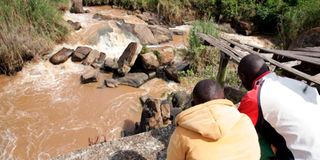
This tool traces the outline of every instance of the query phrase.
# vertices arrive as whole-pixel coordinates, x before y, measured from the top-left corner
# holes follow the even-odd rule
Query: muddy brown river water
[[[89,138],[94,139],[98,136],[105,136],[108,141],[120,137],[123,130],[132,130],[134,127],[134,123],[139,121],[142,109],[138,98],[143,95],[148,94],[154,97],[161,97],[167,93],[178,88],[177,84],[158,79],[154,79],[148,82],[139,88],[134,88],[126,86],[121,86],[114,89],[109,88],[97,89],[100,83],[86,84],[80,84],[80,75],[84,72],[85,68],[83,65],[71,62],[70,60],[63,64],[55,66],[44,60],[35,62],[31,62],[24,67],[16,76],[8,77],[0,74],[0,159],[47,159],[85,147],[89,145]],[[108,6],[96,7],[85,8],[90,10],[89,14],[77,14],[66,13],[64,18],[80,22],[83,27],[80,31],[73,32],[67,38],[66,42],[55,47],[53,53],[63,47],[75,48],[79,45],[87,45],[100,51],[104,51],[109,57],[118,58],[127,45],[132,41],[137,41],[136,37],[121,28],[117,22],[111,21],[99,21],[92,19],[94,13],[108,14],[122,18],[128,23],[146,23],[141,20],[131,15],[127,15],[126,11],[113,9]],[[186,41],[186,37],[174,36],[174,41],[164,45],[183,45]],[[111,77],[107,73],[104,77]]]

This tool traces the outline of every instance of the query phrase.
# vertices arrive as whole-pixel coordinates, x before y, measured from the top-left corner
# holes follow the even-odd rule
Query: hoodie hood
[[[183,128],[200,134],[204,137],[209,138],[213,140],[217,140],[225,136],[240,119],[241,115],[240,114],[232,102],[226,99],[217,99],[219,100],[214,100],[192,107],[180,113],[176,118],[176,125]]]

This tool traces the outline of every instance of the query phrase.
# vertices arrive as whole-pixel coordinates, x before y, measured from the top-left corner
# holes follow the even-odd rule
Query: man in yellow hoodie
[[[232,102],[224,98],[224,93],[223,89],[219,84],[212,80],[207,79],[197,83],[192,93],[194,106],[180,113],[176,118],[176,128],[170,140],[167,152],[167,159],[170,160],[248,160],[258,160],[260,157],[260,150],[257,133],[250,119],[244,114],[239,113]]]

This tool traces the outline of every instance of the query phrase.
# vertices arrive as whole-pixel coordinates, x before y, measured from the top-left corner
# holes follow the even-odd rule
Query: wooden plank
[[[202,33],[197,33],[198,37],[202,40],[208,43],[212,46],[219,48],[220,50],[228,55],[233,59],[239,63],[241,58],[240,58],[235,54],[231,51],[225,47],[224,46],[222,43],[218,42],[216,38],[206,35]]]
[[[307,74],[297,70],[293,68],[291,68],[279,62],[258,53],[247,48],[243,45],[239,43],[223,38],[223,39],[248,52],[252,54],[254,54],[258,55],[265,60],[271,63],[276,66],[284,69],[292,73],[309,81],[311,81],[315,83],[320,85],[320,79],[317,78],[313,76],[311,76]]]
[[[300,54],[304,54],[302,52],[292,51],[278,50],[274,50],[262,48],[257,46],[249,45],[247,46],[251,46],[267,52],[272,53],[283,56],[290,58],[296,59],[302,61],[311,63],[316,65],[320,65],[320,58],[318,58],[318,56],[320,57],[320,55],[306,56]],[[307,52],[306,54],[308,54]]]
[[[303,48],[295,48],[291,50],[300,51],[311,52],[315,52],[320,53],[320,47],[307,47]]]

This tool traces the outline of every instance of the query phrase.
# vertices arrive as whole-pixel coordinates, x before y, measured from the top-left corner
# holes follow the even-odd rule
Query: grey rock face
[[[88,47],[80,46],[81,47],[77,47],[72,56],[72,61],[75,62],[79,62],[85,59],[89,53],[90,53],[92,49]]]
[[[152,159],[162,160],[166,160],[166,152],[170,137],[174,130],[174,126],[170,125],[168,127],[157,129],[147,132],[131,136],[118,139],[118,140],[101,143],[84,148],[65,155],[60,156],[52,159],[55,160],[66,160],[64,159],[73,160],[80,160],[78,159],[87,160],[97,159],[112,160],[126,160],[126,158],[144,160],[142,159],[154,160]]]
[[[50,57],[49,61],[53,64],[57,65],[63,63],[68,60],[68,59],[72,54],[74,51],[73,49],[63,48],[61,50],[56,53],[51,57]]]

